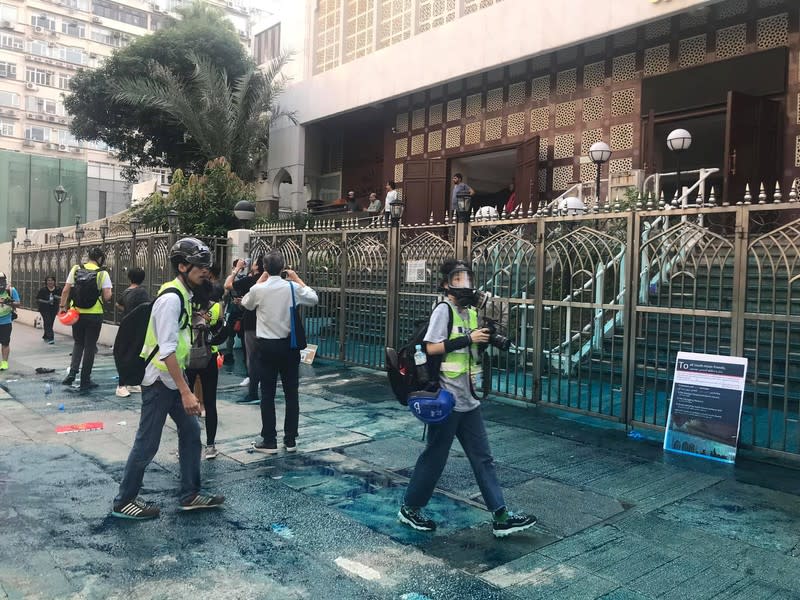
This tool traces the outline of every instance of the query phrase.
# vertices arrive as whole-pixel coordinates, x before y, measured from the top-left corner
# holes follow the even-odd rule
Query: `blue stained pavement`
[[[392,399],[383,374],[322,359],[302,371],[299,452],[272,457],[248,451],[259,425],[259,407],[235,404],[241,394],[242,360],[224,367],[220,377],[218,459],[202,463],[204,486],[228,496],[222,510],[187,514],[176,511],[178,464],[176,431],[168,422],[157,457],[146,474],[142,496],[161,505],[163,515],[156,521],[138,523],[113,519],[108,512],[137,426],[139,397],[117,398],[115,374],[108,350],[102,350],[93,377],[101,386],[89,395],[79,396],[60,385],[71,344],[63,337],[53,346],[42,345],[38,331],[15,325],[10,370],[0,379],[0,598],[362,598],[420,600],[447,598],[800,598],[800,481],[796,465],[740,459],[734,467],[661,452],[658,434],[643,429],[639,438],[610,423],[540,407],[522,408],[488,400],[482,407],[500,481],[510,508],[537,514],[538,526],[514,538],[495,540],[467,459],[456,442],[427,512],[440,524],[435,534],[416,532],[397,523],[396,512],[423,444],[421,425]],[[104,429],[59,435],[55,426],[101,420]],[[34,375],[36,366],[57,369],[53,374]]]

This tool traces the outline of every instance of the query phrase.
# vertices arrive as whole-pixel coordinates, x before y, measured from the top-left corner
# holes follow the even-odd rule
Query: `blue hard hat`
[[[413,415],[426,424],[437,424],[446,420],[450,415],[455,405],[455,399],[452,393],[443,389],[434,392],[420,391],[411,393],[408,397],[408,406]]]

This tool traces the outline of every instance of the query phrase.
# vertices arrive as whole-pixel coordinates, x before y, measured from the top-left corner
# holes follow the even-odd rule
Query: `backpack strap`
[[[173,287],[164,290],[159,294],[153,302],[162,296],[173,293],[179,296],[181,303],[181,311],[179,317],[179,328],[181,329],[185,328],[188,323],[188,315],[185,308],[183,300],[183,296],[180,291]],[[153,349],[145,361],[145,367],[152,361],[159,349],[159,344],[155,344]]]

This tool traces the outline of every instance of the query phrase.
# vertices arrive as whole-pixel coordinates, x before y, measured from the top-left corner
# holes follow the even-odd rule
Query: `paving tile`
[[[652,597],[643,594],[623,587],[620,587],[600,597],[601,600],[647,600]]]
[[[741,580],[716,596],[714,596],[714,600],[797,600],[800,596],[800,592],[798,592],[796,583],[789,587],[779,587],[772,583],[757,579],[749,578]]]
[[[703,600],[715,598],[721,593],[733,588],[747,576],[743,573],[720,565],[714,565],[685,580],[667,592],[668,596],[677,600]]]
[[[561,564],[558,564],[508,589],[521,598],[541,599],[560,598],[571,598],[592,599],[600,597],[619,587],[616,583],[576,568]]]
[[[504,490],[505,501],[512,510],[536,514],[541,527],[559,537],[565,537],[592,526],[622,512],[625,508],[617,500],[600,494],[551,480],[538,477],[508,489]]]
[[[692,579],[699,574],[707,571],[711,566],[711,562],[695,556],[679,556],[672,560],[660,565],[656,568],[626,583],[628,587],[636,591],[655,596],[668,595],[673,596],[677,593],[677,589],[687,586]]]
[[[504,588],[515,585],[538,575],[554,566],[557,561],[537,551],[527,554],[486,571],[480,574],[480,578],[500,588]]]

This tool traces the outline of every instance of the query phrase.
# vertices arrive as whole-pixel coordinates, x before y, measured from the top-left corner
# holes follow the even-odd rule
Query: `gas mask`
[[[0,278],[0,294],[6,291],[7,287],[7,279],[5,278]]]
[[[458,306],[464,308],[474,305],[476,298],[476,293],[473,280],[474,278],[472,270],[465,265],[459,265],[448,274],[447,293],[454,297]]]

